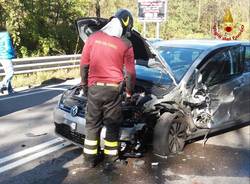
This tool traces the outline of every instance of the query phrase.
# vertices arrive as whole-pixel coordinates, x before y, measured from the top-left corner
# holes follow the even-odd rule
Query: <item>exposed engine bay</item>
[[[150,106],[146,105],[155,99],[157,97],[145,88],[146,86],[143,87],[136,86],[135,91],[132,96],[128,99],[123,95],[122,107],[123,117],[123,121],[121,125],[120,132],[120,152],[122,156],[129,157],[141,157],[146,147],[147,142],[151,140],[152,138],[153,127],[155,126],[155,122],[154,109],[149,110]],[[105,135],[105,126],[101,133],[101,147],[103,146],[103,142]],[[152,114],[148,113],[152,111]],[[153,121],[148,121],[151,119]]]
[[[151,125],[146,121],[149,115],[144,114],[145,108],[144,104],[152,99],[151,94],[147,93],[144,89],[140,87],[136,87],[136,89],[130,99],[126,99],[124,94],[123,96],[122,107],[123,117],[123,121],[121,125],[120,132],[119,140],[120,144],[120,151],[123,156],[128,157],[138,157],[142,156],[143,151],[145,147],[144,146],[148,138],[147,134],[150,134],[150,130],[152,131]],[[72,97],[76,97],[83,100],[85,104],[83,108],[86,108],[86,97],[84,96],[80,86],[78,86],[74,91]],[[101,131],[100,138],[100,146],[102,150],[104,147],[104,140],[106,132],[106,127],[104,126]]]

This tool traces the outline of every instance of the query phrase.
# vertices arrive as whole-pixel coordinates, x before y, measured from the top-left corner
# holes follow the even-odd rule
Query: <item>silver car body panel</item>
[[[65,111],[61,109],[57,106],[54,110],[54,122],[55,122],[59,124],[65,124],[71,127],[73,126],[70,126],[74,123],[78,124],[77,125],[75,130],[71,130],[74,131],[75,131],[84,135],[87,133],[85,131],[86,119],[78,116],[74,116],[74,117],[68,112]]]
[[[62,124],[67,125],[72,128],[71,129],[72,132],[75,132],[85,136],[86,135],[86,131],[85,127],[86,123],[86,119],[82,117],[76,116],[72,116],[70,113],[63,110],[58,107],[60,106],[57,106],[54,110],[54,122],[57,124]],[[133,136],[137,131],[142,130],[145,125],[146,124],[140,123],[132,127],[122,127],[120,130],[119,139],[121,142],[124,141],[130,141]],[[104,126],[101,131],[100,138],[101,136],[100,143],[102,149],[104,146],[104,140],[106,133],[106,127]],[[59,136],[65,138],[70,141],[77,145],[82,147],[84,145],[78,144],[76,143],[66,137],[65,137],[61,134],[56,133],[59,135]],[[74,128],[73,128],[72,124],[76,124],[75,130]]]

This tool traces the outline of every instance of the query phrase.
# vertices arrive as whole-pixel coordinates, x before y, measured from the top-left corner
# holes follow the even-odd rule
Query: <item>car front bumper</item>
[[[69,111],[65,109],[61,109],[57,106],[54,110],[54,115],[55,133],[59,136],[70,141],[71,142],[76,145],[83,147],[84,143],[84,139],[86,134],[85,126],[86,124],[86,119],[83,117],[76,116],[72,116]],[[119,141],[122,142],[131,141],[134,135],[138,130],[142,130],[144,124],[137,124],[131,127],[125,127],[121,126],[119,136]],[[101,131],[100,136],[100,144],[102,148],[104,144],[104,139],[106,135],[106,127],[104,126]]]
[[[80,117],[78,116],[74,116],[74,117],[68,112],[59,108],[60,107],[56,107],[54,110],[54,116],[55,132],[57,135],[63,138],[68,140],[77,145],[83,147],[84,143],[85,133],[85,126],[86,122],[85,118]]]

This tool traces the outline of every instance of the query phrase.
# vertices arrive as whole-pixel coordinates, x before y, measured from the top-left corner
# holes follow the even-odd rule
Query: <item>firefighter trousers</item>
[[[104,152],[105,156],[112,157],[117,157],[118,153],[118,141],[120,126],[122,120],[121,101],[122,103],[119,87],[111,86],[99,86],[95,85],[88,88],[88,94],[87,110],[86,119],[86,135],[84,143],[84,148],[83,150],[85,157],[94,158],[97,156],[99,148],[100,137],[100,133],[103,126],[106,126],[106,135],[104,141]]]

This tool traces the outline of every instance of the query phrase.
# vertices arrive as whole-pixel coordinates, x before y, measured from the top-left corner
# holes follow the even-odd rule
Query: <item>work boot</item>
[[[14,88],[13,90],[12,86],[10,82],[7,89],[8,90],[8,94],[11,95],[15,93]]]
[[[11,95],[17,92],[13,90],[9,91],[8,90],[8,95]]]
[[[111,172],[116,169],[120,166],[121,166],[121,164],[118,156],[105,156],[104,161],[104,172]]]
[[[94,156],[90,155],[92,156],[84,155],[83,156],[83,167],[88,168],[90,169],[95,167],[97,164],[97,156]]]

